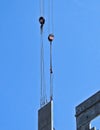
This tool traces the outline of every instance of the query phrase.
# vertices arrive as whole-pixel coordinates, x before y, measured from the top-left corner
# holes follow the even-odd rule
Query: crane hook
[[[40,27],[42,31],[43,28],[44,23],[45,25],[45,21],[44,17],[41,16],[39,19],[40,24],[42,25]]]
[[[51,43],[54,39],[54,35],[53,34],[49,34],[48,39]]]

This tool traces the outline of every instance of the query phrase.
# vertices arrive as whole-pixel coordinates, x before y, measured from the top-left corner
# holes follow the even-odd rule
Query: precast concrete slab
[[[100,115],[100,91],[98,91],[98,92],[86,100],[82,103],[76,107],[76,118],[77,130],[93,130],[96,128],[92,127],[94,128],[90,128],[90,122],[95,118]]]
[[[39,109],[38,114],[38,130],[53,130],[53,101],[50,101],[50,102],[46,104],[46,105]]]

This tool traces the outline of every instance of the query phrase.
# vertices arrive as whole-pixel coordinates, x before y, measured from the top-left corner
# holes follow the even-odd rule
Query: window
[[[94,127],[96,127],[96,130],[100,130],[100,116],[97,117],[93,120],[91,122],[91,128]]]

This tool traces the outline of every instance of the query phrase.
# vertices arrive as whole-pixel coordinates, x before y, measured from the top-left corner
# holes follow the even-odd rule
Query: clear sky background
[[[100,90],[100,0],[54,0],[54,31],[55,39],[53,45],[53,59],[54,81],[54,125],[57,130],[76,130],[75,113],[75,107],[80,103],[92,95],[96,92]],[[39,108],[40,101],[40,31],[38,19],[40,15],[39,0],[1,0],[0,3],[0,130],[37,130],[37,112]],[[49,86],[49,44],[47,39],[48,35],[48,25],[46,21],[45,30],[45,37],[44,41],[45,47],[45,68],[46,81],[47,86]],[[100,117],[94,124],[100,129]],[[45,8],[45,18],[48,19],[47,13]],[[46,9],[48,1],[46,1],[45,5]]]

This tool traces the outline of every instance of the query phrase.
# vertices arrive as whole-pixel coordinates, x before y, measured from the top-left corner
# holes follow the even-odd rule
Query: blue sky
[[[100,0],[66,0],[60,1],[54,0],[54,31],[55,39],[53,45],[53,58],[54,80],[54,125],[57,130],[66,129],[74,130],[76,129],[75,116],[75,107],[80,103],[99,90],[100,90],[100,30]],[[0,130],[37,130],[37,112],[39,108],[40,88],[40,35],[39,24],[38,19],[40,15],[39,8],[39,0],[35,1],[35,0],[4,0],[0,2]],[[45,61],[46,83],[49,87],[49,44],[47,39],[48,33],[48,24],[46,21],[45,30],[44,42],[45,50]],[[45,18],[48,19],[47,4],[46,0],[45,7]],[[95,124],[100,129],[100,124],[98,119]]]

